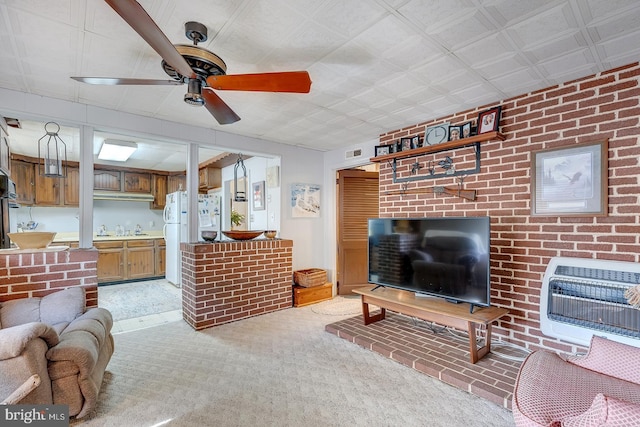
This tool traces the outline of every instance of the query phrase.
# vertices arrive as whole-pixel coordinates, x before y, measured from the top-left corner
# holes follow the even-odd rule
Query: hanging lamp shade
[[[239,202],[247,202],[247,194],[246,187],[247,183],[246,176],[247,178],[246,169],[241,154],[239,154],[234,169],[234,201]],[[241,189],[238,183],[238,172],[241,167],[244,180],[242,182],[242,187]]]
[[[48,122],[44,125],[46,134],[38,140],[39,173],[44,176],[54,178],[64,178],[66,175],[67,161],[67,152],[66,145],[58,134],[60,127],[56,122]]]

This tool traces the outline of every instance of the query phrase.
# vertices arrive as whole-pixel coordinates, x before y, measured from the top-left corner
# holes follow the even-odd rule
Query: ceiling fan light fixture
[[[188,104],[194,106],[202,106],[206,103],[202,95],[202,82],[198,79],[190,79],[188,83],[188,90],[184,97],[184,101]]]
[[[130,157],[137,149],[137,143],[126,141],[108,140],[104,140],[98,155],[98,159],[103,160],[123,162],[127,161]]]

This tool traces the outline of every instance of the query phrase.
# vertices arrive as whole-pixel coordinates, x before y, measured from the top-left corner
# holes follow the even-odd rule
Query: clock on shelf
[[[435,145],[444,142],[448,141],[449,137],[449,130],[450,122],[445,122],[447,123],[443,123],[427,127],[425,131],[425,137],[424,141],[425,146],[428,145]]]

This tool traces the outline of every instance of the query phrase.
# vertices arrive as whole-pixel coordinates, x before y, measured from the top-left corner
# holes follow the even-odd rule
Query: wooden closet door
[[[379,212],[379,196],[378,173],[354,169],[338,171],[338,222],[337,226],[338,238],[337,282],[339,295],[352,295],[352,289],[359,287],[366,286],[368,282],[368,218],[378,218]]]

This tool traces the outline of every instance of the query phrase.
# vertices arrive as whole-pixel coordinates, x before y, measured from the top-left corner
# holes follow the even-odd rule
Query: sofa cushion
[[[526,418],[526,422],[517,425],[537,425],[546,426],[583,413],[592,405],[595,395],[599,392],[611,397],[630,402],[640,404],[640,385],[636,384],[580,367],[564,360],[556,354],[546,351],[535,351],[526,358],[521,367],[516,381],[513,399],[513,405],[514,417]]]
[[[617,378],[632,382],[636,384],[640,384],[640,369],[638,369],[638,360],[640,360],[640,348],[613,341],[606,338],[594,335],[591,340],[589,350],[586,356],[574,356],[567,358],[570,363]]]
[[[6,328],[26,323],[35,322],[42,322],[51,326],[61,323],[67,324],[80,315],[85,311],[85,292],[83,288],[79,287],[74,287],[61,290],[47,295],[43,297],[21,298],[4,302],[0,305],[0,323]],[[57,332],[61,332],[61,328],[55,328]]]
[[[0,317],[3,328],[7,328],[27,323],[36,322],[40,322],[40,316],[39,312],[40,308],[40,298],[22,298],[3,302],[0,308]]]
[[[562,427],[588,427],[592,426],[611,427],[628,427],[637,424],[640,419],[640,405],[632,403],[606,396],[599,392],[594,399],[592,404],[588,410],[581,414],[566,418],[562,423]]]

